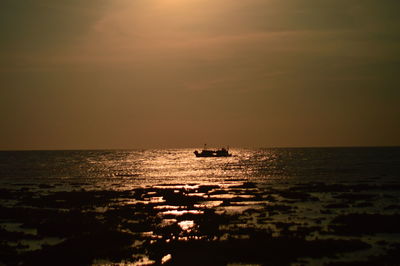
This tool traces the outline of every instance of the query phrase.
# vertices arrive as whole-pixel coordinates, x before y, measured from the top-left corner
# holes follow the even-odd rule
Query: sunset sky
[[[211,146],[254,147],[332,146],[363,146],[400,145],[400,1],[394,0],[105,0],[2,0],[0,6],[0,149],[72,149],[201,147],[205,142]]]

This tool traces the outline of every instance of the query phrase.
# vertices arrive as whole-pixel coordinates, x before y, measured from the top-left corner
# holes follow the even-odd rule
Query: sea
[[[252,149],[230,148],[231,157],[196,158],[193,149],[97,150],[23,151],[0,151],[0,264],[11,265],[63,264],[70,265],[328,265],[400,265],[400,147],[336,147],[332,148],[262,148]]]

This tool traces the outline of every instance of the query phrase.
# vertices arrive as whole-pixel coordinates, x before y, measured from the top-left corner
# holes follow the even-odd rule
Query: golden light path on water
[[[194,149],[171,149],[169,150],[122,151],[118,155],[110,157],[106,156],[100,160],[92,162],[94,171],[101,169],[107,170],[103,174],[109,175],[109,179],[104,176],[93,182],[107,182],[114,183],[123,180],[119,185],[124,189],[134,188],[138,186],[168,184],[195,185],[211,184],[213,183],[222,185],[227,182],[252,180],[262,178],[265,182],[275,174],[271,172],[275,167],[278,156],[275,151],[261,151],[258,157],[254,150],[236,149],[229,150],[234,155],[230,157],[210,158],[198,158],[193,154]],[[268,166],[268,172],[262,172]]]
[[[170,230],[167,228],[175,228],[173,234],[167,238],[153,231],[145,232],[141,234],[154,240],[163,238],[166,242],[175,241],[203,240],[204,236],[198,235],[199,225],[196,220],[205,214],[206,210],[215,209],[217,213],[238,214],[249,209],[260,209],[257,205],[267,203],[267,200],[251,202],[254,196],[239,188],[234,191],[228,187],[238,186],[250,180],[254,180],[254,175],[260,175],[260,160],[271,165],[278,156],[273,152],[262,151],[260,156],[255,156],[254,150],[236,149],[229,150],[234,156],[217,158],[198,158],[193,154],[194,149],[172,149],[168,150],[121,151],[119,158],[97,162],[105,168],[113,169],[113,175],[115,179],[123,178],[123,182],[118,182],[118,189],[126,190],[135,189],[139,187],[148,187],[150,191],[139,200],[128,199],[119,203],[134,206],[138,204],[155,204],[154,209],[158,212],[157,216],[160,221],[158,227],[162,230]],[[143,254],[139,260],[131,265],[141,265],[157,263]],[[180,196],[201,199],[198,203],[188,203]],[[225,201],[242,199],[239,205],[232,204],[222,207]],[[165,254],[161,260],[162,265],[174,258],[170,254]],[[165,190],[172,190],[173,194],[165,193]],[[210,196],[208,185],[214,194]],[[263,179],[268,178],[265,174],[261,174]]]

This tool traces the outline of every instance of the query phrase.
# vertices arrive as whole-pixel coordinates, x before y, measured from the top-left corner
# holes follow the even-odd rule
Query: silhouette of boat
[[[199,153],[196,149],[194,152],[194,153],[196,156],[197,157],[229,157],[233,155],[228,152],[228,149],[224,148],[223,148],[216,150],[209,150],[205,148],[200,152]]]

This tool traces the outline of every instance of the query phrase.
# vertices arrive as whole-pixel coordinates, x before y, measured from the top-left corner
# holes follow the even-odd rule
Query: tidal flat
[[[217,184],[185,183],[151,185],[121,190],[85,188],[84,183],[73,184],[66,190],[61,183],[43,184],[11,183],[0,189],[0,263],[7,265],[89,265],[116,264],[147,265],[169,264],[174,265],[352,265],[398,265],[400,261],[400,206],[398,202],[400,186],[393,184],[377,185],[372,182],[337,184],[318,182],[288,183],[283,182],[279,185],[255,183],[242,179],[227,179]]]

